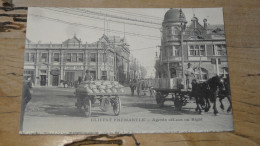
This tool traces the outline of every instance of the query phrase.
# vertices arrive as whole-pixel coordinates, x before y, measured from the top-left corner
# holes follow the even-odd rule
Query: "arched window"
[[[198,36],[202,34],[201,33],[199,30],[196,29],[192,31],[192,35],[194,36]]]

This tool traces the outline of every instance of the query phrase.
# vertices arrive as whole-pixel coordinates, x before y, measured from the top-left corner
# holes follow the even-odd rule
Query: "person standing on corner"
[[[21,109],[20,122],[20,131],[23,131],[23,125],[25,110],[28,103],[31,99],[32,98],[30,90],[32,87],[31,78],[27,78],[29,79],[23,81],[22,99]]]
[[[186,81],[186,85],[188,88],[186,89],[191,89],[192,87],[191,82],[192,84],[192,79],[196,78],[195,77],[194,69],[192,67],[191,63],[188,63],[188,67],[185,71]]]

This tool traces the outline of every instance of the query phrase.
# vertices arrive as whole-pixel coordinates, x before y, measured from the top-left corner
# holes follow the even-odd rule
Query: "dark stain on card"
[[[121,134],[113,136],[112,136],[105,134],[101,134],[99,135],[91,136],[79,141],[75,141],[71,143],[63,145],[66,146],[76,146],[85,145],[102,144],[112,144],[123,145],[123,140],[119,139],[114,140],[116,139],[114,138],[125,137],[132,137],[135,142],[136,146],[140,146],[140,144],[135,137],[134,134]],[[108,138],[113,140],[98,140],[98,138]]]

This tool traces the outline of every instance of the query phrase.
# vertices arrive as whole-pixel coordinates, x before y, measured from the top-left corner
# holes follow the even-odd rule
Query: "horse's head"
[[[195,79],[193,79],[191,83],[193,85],[191,86],[198,84],[198,81]]]
[[[221,76],[217,76],[219,75],[215,76],[212,78],[212,80],[211,84],[214,83],[212,84],[219,88],[219,90],[223,91],[227,90],[225,88],[225,83],[223,82],[225,82],[223,77]]]

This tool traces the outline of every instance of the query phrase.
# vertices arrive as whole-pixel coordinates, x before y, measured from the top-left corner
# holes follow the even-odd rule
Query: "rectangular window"
[[[169,56],[173,56],[173,49],[170,45],[170,47],[168,47],[168,50]]]
[[[35,53],[31,53],[30,56],[30,62],[35,62]]]
[[[59,57],[59,53],[54,53],[54,62],[59,62],[60,61]]]
[[[25,62],[29,62],[29,53],[25,53],[25,59],[24,57]]]
[[[96,62],[96,53],[91,53],[90,56],[90,61],[92,62]]]
[[[190,55],[193,56],[195,55],[194,48],[194,46],[192,44],[190,47]]]
[[[77,62],[77,53],[72,53],[71,58],[72,58],[72,62]]]
[[[226,45],[220,44],[216,45],[214,45],[213,48],[213,55],[218,56],[226,56]]]
[[[46,53],[42,53],[42,54],[41,58],[42,62],[48,62],[48,54]]]
[[[90,75],[92,76],[93,80],[96,80],[96,71],[90,71]]]
[[[107,54],[105,53],[103,53],[103,62],[106,63],[107,61]]]
[[[102,80],[107,80],[107,71],[102,71]]]
[[[41,75],[42,74],[46,74],[48,72],[45,70],[40,70]]]
[[[189,48],[190,56],[206,56],[205,49],[205,45],[190,45]]]
[[[78,53],[78,62],[83,62],[83,53]]]
[[[71,53],[68,53],[66,54],[67,62],[71,62]]]

